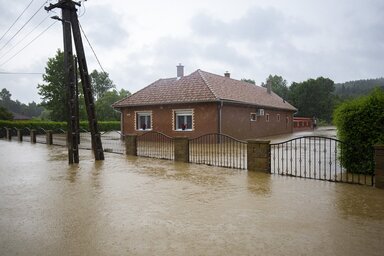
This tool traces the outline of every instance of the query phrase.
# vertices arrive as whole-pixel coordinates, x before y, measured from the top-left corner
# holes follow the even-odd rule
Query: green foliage
[[[299,83],[292,83],[290,90],[290,101],[298,110],[297,116],[310,117],[315,117],[326,121],[331,122],[332,118],[332,114],[334,107],[334,102],[335,102],[333,93],[334,91],[334,82],[327,78],[320,77],[316,79],[310,79],[306,81]]]
[[[246,82],[253,84],[255,84],[255,81],[252,79],[248,79],[244,78],[242,79],[241,80],[241,81]]]
[[[373,146],[378,143],[384,143],[384,91],[378,88],[377,87],[370,95],[353,100],[347,101],[337,107],[334,113],[334,122],[338,129],[338,137],[343,141],[347,142],[347,146],[343,147],[345,157],[341,160],[343,165],[348,171],[356,173],[367,173],[372,174],[374,169],[373,162],[373,154],[371,154]]]
[[[43,77],[44,84],[40,84],[37,86],[39,95],[41,95],[43,100],[42,105],[49,111],[50,119],[54,121],[65,121],[67,118],[67,114],[66,94],[65,85],[64,62],[64,54],[59,48],[55,56],[55,57],[48,59],[47,65],[45,69],[45,73]]]
[[[369,94],[373,89],[377,87],[382,87],[380,88],[384,89],[384,78],[379,78],[375,79],[371,79],[359,80],[351,81],[343,83],[335,84],[335,94],[342,100],[355,98]]]
[[[273,75],[275,76],[269,75],[267,79],[266,78],[266,83],[262,83],[262,86],[266,88],[269,83],[271,86],[272,91],[278,95],[282,98],[286,100],[288,99],[289,93],[289,89],[287,85],[287,81],[281,76]]]
[[[120,112],[117,111],[113,109],[111,105],[119,100],[124,98],[131,94],[127,91],[121,88],[120,92],[115,91],[117,90],[109,91],[105,92],[102,97],[97,100],[95,105],[96,107],[96,112],[99,119],[99,120],[108,121],[119,120],[120,118]]]
[[[12,120],[13,118],[13,114],[11,113],[5,108],[1,106],[0,107],[0,120]]]
[[[0,93],[0,106],[1,106],[7,109],[8,111],[30,117],[37,117],[42,113],[43,109],[42,107],[38,105],[34,102],[28,103],[28,105],[22,103],[17,100],[15,101],[11,99],[12,94],[5,88],[4,87]]]
[[[91,74],[90,73],[91,83],[95,99],[100,99],[105,93],[111,89],[116,88],[115,84],[113,82],[109,77],[109,74],[106,72],[98,72],[97,70],[93,70]]]

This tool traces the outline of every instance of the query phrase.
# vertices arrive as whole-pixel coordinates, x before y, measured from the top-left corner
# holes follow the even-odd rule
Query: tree
[[[13,114],[8,111],[5,107],[0,106],[0,120],[13,120]]]
[[[105,92],[102,97],[97,100],[95,106],[96,106],[96,110],[99,120],[105,121],[109,121],[120,120],[120,113],[113,109],[111,105],[117,101],[126,97],[130,95],[130,92],[123,89],[121,89],[119,93],[115,90]]]
[[[55,57],[48,59],[47,65],[45,69],[45,73],[43,76],[43,81],[47,83],[43,84],[39,84],[37,87],[39,91],[38,92],[42,97],[43,101],[42,105],[47,109],[51,120],[56,121],[63,121],[67,120],[67,106],[65,85],[64,62],[64,54],[59,48],[56,53]]]
[[[240,80],[246,82],[247,82],[255,85],[255,81],[252,79],[248,79],[244,78]]]
[[[284,99],[286,99],[287,101],[289,94],[289,89],[287,86],[287,81],[281,76],[273,75],[269,75],[267,79],[266,78],[266,83],[262,83],[262,86],[266,88],[269,83],[271,86],[272,91]]]
[[[345,142],[344,146],[342,148],[344,155],[344,157],[340,159],[344,167],[350,172],[359,173],[372,174],[374,169],[372,149],[373,145],[380,143],[384,143],[384,90],[377,88],[369,95],[352,100],[346,101],[336,108],[334,114],[334,122],[338,130],[338,137]]]
[[[109,77],[109,74],[106,72],[98,72],[97,70],[93,70],[91,74],[90,75],[91,81],[91,85],[93,89],[94,96],[96,100],[101,98],[108,90],[116,88],[115,84],[113,82]]]
[[[330,122],[332,119],[332,113],[334,106],[334,97],[333,93],[335,88],[334,86],[334,82],[328,78],[320,77],[316,79],[310,79],[306,81],[299,83],[294,82],[290,87],[289,98],[290,102],[298,109],[298,116],[309,117],[314,117]]]

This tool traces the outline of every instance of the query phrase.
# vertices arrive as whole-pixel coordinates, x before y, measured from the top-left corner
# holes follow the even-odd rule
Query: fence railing
[[[167,159],[174,160],[174,142],[173,138],[166,135],[162,133],[153,131],[150,131],[138,136],[137,137],[137,155],[140,156],[150,157],[163,159]]]
[[[377,145],[373,151],[366,154],[374,154],[375,164],[375,170],[374,174],[351,173],[342,166],[344,156],[343,151],[347,144],[336,139],[316,136],[309,136],[297,138],[283,142],[270,144],[270,142],[255,140],[241,141],[222,134],[210,134],[191,139],[184,137],[173,138],[161,133],[152,131],[139,135],[123,135],[116,131],[111,131],[100,134],[105,152],[142,156],[218,166],[264,172],[297,177],[321,180],[371,185],[384,188],[384,146]],[[67,134],[64,130],[52,131],[9,128],[0,128],[0,137],[9,140],[15,135],[19,141],[28,141],[32,143],[40,143],[66,146]],[[79,149],[92,149],[91,136],[89,132],[81,131]]]
[[[373,185],[373,175],[365,174],[358,174],[352,173],[345,169],[341,164],[344,157],[343,148],[349,145],[336,139],[317,136],[305,136],[298,138],[292,139],[284,142],[271,144],[271,173],[313,179],[324,180],[336,182],[356,183],[361,184]]]
[[[216,134],[209,134],[205,135],[189,140],[189,162],[210,165],[233,168],[243,169],[247,169],[247,142],[238,140],[232,137],[226,135],[220,134],[214,133]]]

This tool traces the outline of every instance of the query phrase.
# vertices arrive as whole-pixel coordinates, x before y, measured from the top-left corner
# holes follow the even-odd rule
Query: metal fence
[[[347,145],[344,142],[331,138],[316,136],[306,136],[279,143],[271,144],[271,173],[283,175],[337,182],[355,183],[360,184],[373,185],[373,176],[366,174],[358,174],[352,173],[345,169],[341,164],[343,157],[344,157],[342,148]]]
[[[174,160],[174,140],[173,138],[162,133],[153,131],[149,131],[137,137],[137,155],[140,156],[150,157],[163,159],[167,159]]]
[[[243,169],[247,169],[247,143],[226,135],[220,134],[214,133],[216,134],[209,134],[205,135],[189,140],[189,162],[201,164],[213,165],[216,166],[234,168]]]

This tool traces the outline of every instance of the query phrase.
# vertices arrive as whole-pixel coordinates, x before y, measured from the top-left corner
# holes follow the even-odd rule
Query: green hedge
[[[38,121],[12,121],[0,120],[0,137],[3,137],[5,134],[5,127],[9,128],[13,128],[25,130],[25,133],[29,129],[36,129],[40,134],[44,130],[50,130],[57,131],[62,130],[67,131],[67,123],[65,122]],[[97,123],[100,131],[105,131],[120,130],[120,121],[102,121]],[[80,129],[89,131],[88,121],[80,121]]]
[[[349,171],[355,173],[365,173],[372,174],[374,170],[373,147],[375,144],[384,143],[384,91],[377,89],[367,96],[346,102],[337,107],[334,113],[334,122],[338,130],[338,137],[347,144],[342,149],[345,154],[341,160],[344,167]]]

